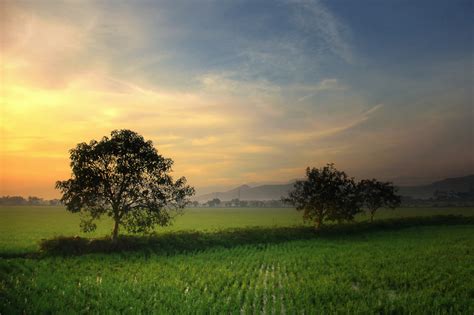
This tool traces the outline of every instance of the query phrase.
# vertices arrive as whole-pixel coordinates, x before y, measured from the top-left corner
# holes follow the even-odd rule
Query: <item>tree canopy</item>
[[[382,182],[375,179],[366,179],[359,182],[359,187],[362,197],[364,205],[368,210],[372,221],[375,214],[376,210],[382,207],[394,208],[398,207],[401,203],[401,197],[396,194],[396,189],[391,182]]]
[[[360,210],[361,203],[356,184],[352,178],[349,178],[345,172],[337,170],[333,164],[329,164],[321,168],[306,168],[306,180],[296,182],[293,190],[289,192],[289,197],[282,199],[286,202],[295,206],[298,211],[303,211],[303,218],[314,222],[316,229],[319,229],[325,220],[335,221],[352,220]]]
[[[332,221],[352,221],[358,213],[362,212],[363,207],[367,208],[372,222],[376,210],[382,207],[397,208],[401,202],[401,197],[396,194],[396,189],[391,182],[381,182],[375,179],[367,180],[367,179],[357,182],[353,178],[349,178],[345,172],[336,169],[333,164],[328,164],[324,167],[320,168],[307,168],[306,173],[307,179],[302,181],[297,181],[294,185],[293,190],[289,192],[289,198],[283,198],[284,202],[294,205],[298,211],[303,211],[303,218],[314,222],[316,229],[319,229],[325,220]]]
[[[93,140],[88,143],[79,143],[70,153],[72,175],[70,179],[56,182],[56,188],[62,192],[61,200],[70,212],[80,212],[82,216],[81,227],[84,231],[93,231],[96,227],[94,221],[105,214],[114,220],[113,239],[117,238],[119,226],[123,226],[130,232],[145,232],[152,229],[157,225],[164,226],[169,225],[174,214],[180,212],[189,201],[189,197],[194,194],[194,188],[187,185],[185,176],[174,181],[171,175],[173,161],[160,155],[154,147],[152,141],[145,141],[142,136],[130,130],[113,130],[110,137],[104,137],[99,141]]]

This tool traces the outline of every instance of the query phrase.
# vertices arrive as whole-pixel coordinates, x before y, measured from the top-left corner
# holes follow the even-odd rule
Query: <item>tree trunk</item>
[[[115,242],[117,240],[119,228],[119,220],[116,218],[115,217],[114,222],[115,220],[114,227],[112,235],[112,241]]]
[[[315,231],[318,232],[320,231],[322,219],[321,218],[317,218],[315,224]]]
[[[373,209],[372,211],[370,211],[371,216],[370,217],[370,222],[372,223],[374,218],[375,212]]]

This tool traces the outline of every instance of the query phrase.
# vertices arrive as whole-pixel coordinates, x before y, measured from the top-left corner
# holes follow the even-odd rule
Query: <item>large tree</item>
[[[94,221],[104,215],[111,217],[115,221],[111,239],[117,240],[120,225],[130,232],[145,232],[151,230],[157,225],[164,226],[169,224],[175,213],[179,213],[189,201],[189,197],[194,194],[194,189],[186,184],[186,178],[182,177],[174,181],[170,174],[173,161],[160,155],[150,141],[145,141],[142,136],[130,130],[116,130],[111,132],[111,137],[104,137],[99,141],[93,140],[88,143],[79,143],[70,153],[72,175],[69,180],[56,182],[56,188],[62,192],[61,200],[69,211],[82,213],[81,228],[85,231],[93,231],[96,227]]]
[[[364,206],[367,208],[370,215],[371,223],[373,220],[375,213],[379,208],[384,207],[392,208],[393,209],[399,206],[401,202],[401,197],[396,194],[396,189],[391,182],[382,182],[375,179],[364,179],[358,184],[359,188],[363,201]]]
[[[293,190],[289,192],[289,197],[282,200],[285,202],[294,205],[298,211],[303,211],[303,218],[314,222],[315,229],[318,231],[325,220],[334,221],[352,220],[357,213],[360,212],[360,196],[358,192],[357,187],[353,179],[348,177],[345,172],[337,170],[333,164],[329,164],[321,168],[307,168],[306,173],[307,179],[302,181],[297,181],[294,186]]]

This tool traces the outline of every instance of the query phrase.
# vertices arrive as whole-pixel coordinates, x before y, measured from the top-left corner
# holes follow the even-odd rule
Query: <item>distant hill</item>
[[[216,198],[220,199],[222,201],[229,201],[233,199],[238,198],[241,200],[279,200],[283,196],[287,196],[290,189],[292,189],[294,182],[286,184],[280,184],[264,185],[253,187],[247,185],[243,185],[228,191],[222,192],[217,192],[201,195],[193,198],[198,201],[203,202]]]
[[[428,199],[432,197],[436,191],[446,191],[463,192],[474,191],[474,175],[469,175],[462,177],[450,178],[439,181],[433,183],[428,185],[412,186],[400,186],[398,194],[404,196],[421,199]]]
[[[214,198],[218,198],[222,201],[229,201],[238,197],[241,200],[279,200],[283,196],[287,196],[288,192],[292,189],[295,181],[284,184],[280,184],[262,185],[254,187],[243,185],[224,192],[216,192],[200,195],[192,199],[202,202],[205,202]],[[420,199],[428,199],[432,197],[435,191],[445,191],[466,192],[474,189],[474,175],[468,175],[468,176],[453,178],[449,178],[426,185],[414,186],[399,186],[399,195]]]

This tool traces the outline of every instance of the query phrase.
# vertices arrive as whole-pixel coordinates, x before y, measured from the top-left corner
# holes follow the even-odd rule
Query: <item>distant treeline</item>
[[[218,197],[203,203],[199,203],[198,201],[193,201],[191,204],[192,207],[215,207],[234,208],[232,207],[239,208],[243,208],[247,207],[252,208],[274,208],[293,207],[280,200],[245,200],[233,199],[229,201],[221,201]]]
[[[419,199],[406,196],[402,196],[401,201],[401,206],[404,207],[474,207],[474,191],[465,192],[443,191],[436,191],[433,198],[427,199]],[[193,201],[190,205],[192,207],[206,207],[215,208],[219,207],[228,208],[236,207],[243,208],[247,207],[252,208],[274,208],[293,207],[279,200],[245,200],[233,199],[229,201],[222,201],[218,198],[214,198],[214,199],[201,203],[197,201]]]
[[[426,199],[419,199],[406,196],[402,196],[402,206],[409,207],[424,207],[428,206],[435,207],[457,207],[455,206],[464,207],[474,207],[474,190],[472,189],[466,192],[446,191],[436,191],[432,198]]]
[[[467,207],[474,207],[474,191],[465,192],[443,191],[436,191],[433,198],[427,199],[419,199],[406,196],[402,196],[402,200],[401,206],[406,207]],[[217,198],[201,203],[195,200],[188,206],[193,207],[206,207],[243,208],[247,207],[252,208],[277,208],[292,207],[279,200],[245,200],[233,199],[229,201],[222,201]],[[30,196],[26,198],[19,196],[0,196],[0,205],[10,205],[8,206],[25,205],[56,206],[61,205],[61,201],[58,199],[51,199],[49,200],[34,196]]]
[[[54,199],[48,200],[38,197],[34,196],[30,196],[26,198],[25,198],[21,196],[1,196],[0,199],[0,205],[18,206],[22,205],[51,206],[56,206],[61,205],[61,203],[59,199]]]

